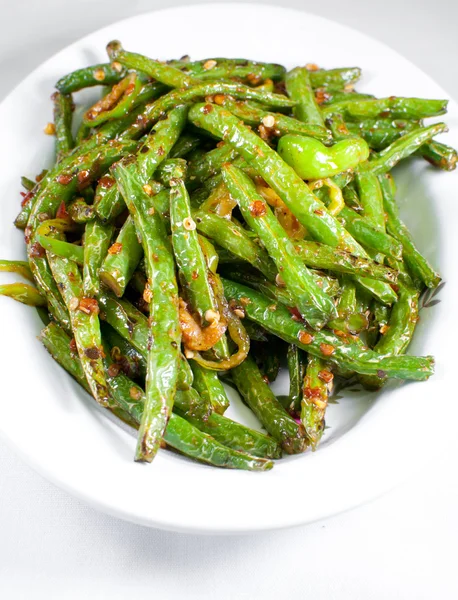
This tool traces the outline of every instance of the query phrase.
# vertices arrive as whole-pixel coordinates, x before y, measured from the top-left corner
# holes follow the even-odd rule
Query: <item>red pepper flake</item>
[[[101,357],[101,353],[99,349],[98,348],[94,346],[95,347],[90,347],[85,349],[84,352],[87,357],[92,360],[96,360],[100,358]]]
[[[253,85],[257,85],[261,82],[262,78],[258,75],[253,73],[249,73],[247,76],[247,79],[249,83]]]
[[[326,383],[330,383],[332,381],[334,376],[333,375],[330,371],[325,370],[321,370],[318,374],[318,378]]]
[[[307,63],[305,66],[305,68],[309,71],[317,71],[319,70],[319,66],[317,64],[313,63]]]
[[[165,151],[163,147],[161,145],[158,149],[157,153],[159,156],[163,156],[165,153]]]
[[[99,181],[99,186],[105,189],[108,188],[112,187],[115,183],[115,182],[114,178],[108,175],[104,175]]]
[[[306,331],[302,330],[298,333],[298,338],[301,343],[307,345],[312,343],[314,338],[311,334]]]
[[[262,377],[265,383],[268,384],[269,384],[269,377],[268,379],[267,375],[264,374]]]
[[[193,280],[197,280],[199,276],[198,272],[197,271],[193,271],[192,274],[192,278]]]
[[[97,300],[93,298],[84,297],[80,299],[79,305],[79,309],[83,312],[89,315],[90,314],[98,314],[99,312],[99,306]]]
[[[73,176],[70,174],[63,173],[57,177],[57,182],[62,185],[67,185],[73,180]]]
[[[224,105],[226,98],[226,96],[222,94],[216,94],[214,97],[214,102],[218,105]]]
[[[45,249],[37,242],[35,242],[31,247],[30,251],[30,255],[33,257],[41,258],[45,256]]]
[[[263,216],[267,213],[267,209],[265,203],[260,200],[256,200],[251,203],[249,208],[250,212],[253,217],[259,217]]]
[[[23,207],[31,201],[35,194],[31,191],[27,192],[28,193],[21,192],[21,194],[23,197],[23,198],[21,202],[21,206]]]
[[[134,83],[130,83],[127,87],[124,93],[125,96],[128,96],[132,94],[135,88],[135,84]]]
[[[382,370],[378,370],[377,372],[377,376],[380,378],[382,378],[386,377],[386,372]]]
[[[122,243],[116,242],[108,249],[108,253],[112,255],[116,255],[120,253],[122,250]]]
[[[141,398],[142,394],[140,389],[136,387],[131,387],[129,391],[129,393],[130,397],[134,400],[138,400]]]
[[[121,369],[121,366],[117,364],[111,364],[107,370],[108,375],[111,377],[116,377],[119,373]]]
[[[31,227],[27,226],[24,231],[24,234],[25,242],[28,244],[30,241],[32,233],[32,231]]]
[[[331,356],[335,351],[335,350],[334,346],[328,344],[322,343],[320,345],[320,351],[326,356]]]
[[[213,110],[213,106],[211,104],[207,104],[203,107],[202,111],[204,115],[208,114]]]
[[[324,213],[325,212],[321,209],[317,209],[313,211],[315,212],[314,213],[318,215],[318,216],[322,216]]]
[[[69,344],[69,345],[71,352],[76,353],[77,353],[77,349],[76,342],[75,338],[72,338]]]
[[[90,172],[89,170],[82,170],[78,172],[77,179],[78,183],[80,187],[88,183]]]
[[[66,208],[65,202],[62,201],[56,213],[56,218],[61,219],[68,219],[69,217],[69,215]]]
[[[320,105],[327,101],[331,96],[324,88],[318,88],[315,92],[315,96],[316,102]]]

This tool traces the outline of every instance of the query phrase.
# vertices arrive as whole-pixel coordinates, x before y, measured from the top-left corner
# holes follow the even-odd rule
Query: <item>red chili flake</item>
[[[112,255],[114,255],[119,254],[122,250],[122,243],[116,242],[108,249],[108,253]]]
[[[76,341],[75,338],[72,338],[69,344],[69,345],[71,352],[76,353],[77,351]]]
[[[226,97],[222,94],[216,94],[214,97],[214,102],[218,105],[223,105],[225,101]]]
[[[121,369],[120,365],[116,364],[111,364],[107,370],[108,375],[111,377],[116,377],[119,373]]]
[[[297,322],[303,322],[303,319],[300,313],[296,307],[287,307],[291,315],[293,320]]]
[[[79,309],[85,313],[88,314],[98,314],[99,312],[99,306],[97,300],[93,298],[84,297],[80,299],[79,305]]]
[[[127,87],[124,93],[125,96],[128,96],[132,94],[135,88],[135,84],[134,83],[130,83]]]
[[[78,172],[77,179],[78,183],[80,187],[83,186],[88,183],[90,172],[89,170],[82,170]]]
[[[213,106],[211,104],[207,104],[203,107],[202,111],[204,114],[208,114],[213,110]]]
[[[261,82],[262,78],[258,75],[253,73],[249,73],[247,76],[247,79],[249,83],[253,85],[257,85]]]
[[[386,372],[382,370],[378,370],[377,372],[377,376],[380,378],[382,378],[386,377]]]
[[[66,208],[65,202],[62,201],[56,213],[56,218],[61,219],[68,219],[69,217],[69,215]]]
[[[259,217],[263,216],[267,213],[267,209],[265,203],[260,200],[256,200],[251,203],[249,208],[250,212],[253,217]]]
[[[303,390],[304,394],[305,395],[307,399],[311,399],[318,398],[321,396],[321,389],[316,387],[314,388],[309,387],[305,386]]]
[[[31,227],[27,226],[24,231],[24,235],[25,241],[27,244],[30,242],[31,234],[32,236],[32,231]]]
[[[303,330],[301,330],[298,335],[298,337],[299,341],[303,344],[307,344],[307,345],[312,343],[314,338],[311,334]]]
[[[158,149],[157,153],[159,156],[163,156],[165,153],[165,151],[163,147],[161,145]]]
[[[98,348],[94,346],[95,347],[90,347],[86,349],[85,349],[84,353],[89,359],[94,360],[98,359],[101,357],[101,353],[99,349]]]
[[[318,374],[318,378],[326,383],[330,383],[332,381],[334,376],[333,375],[330,371],[325,370],[321,370]]]
[[[73,176],[70,174],[64,174],[66,173],[59,175],[57,178],[57,182],[62,185],[67,185],[73,180]]]
[[[318,104],[322,104],[330,98],[332,96],[323,88],[318,88],[315,92],[315,97]]]
[[[99,181],[99,185],[104,189],[112,187],[115,183],[115,182],[114,178],[108,175],[104,175]]]
[[[198,272],[197,271],[193,271],[192,274],[192,278],[193,280],[197,280],[199,276]]]
[[[263,375],[262,377],[265,383],[268,384],[269,384],[269,377],[268,379],[267,375]]]
[[[335,352],[335,348],[331,345],[323,343],[321,343],[320,346],[320,351],[326,356],[330,356]]]
[[[45,249],[37,242],[36,242],[31,246],[30,253],[31,257],[36,257],[41,258],[45,256]]]
[[[23,197],[21,204],[22,207],[29,203],[31,201],[35,194],[31,191],[27,192],[28,193],[21,192],[21,194]]]
[[[217,149],[218,148],[222,148],[221,147],[225,146],[225,142],[222,140],[220,141],[216,144]]]
[[[142,394],[140,389],[136,387],[131,387],[129,391],[129,394],[131,398],[135,400],[139,400],[141,398]]]
[[[322,216],[324,213],[325,212],[321,209],[317,209],[313,211],[315,212],[314,213],[318,215],[318,216]]]

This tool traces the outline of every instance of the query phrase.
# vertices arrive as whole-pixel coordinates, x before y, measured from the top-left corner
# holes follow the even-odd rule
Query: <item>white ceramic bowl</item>
[[[41,324],[34,310],[0,297],[1,433],[34,468],[68,492],[111,514],[146,525],[182,531],[232,533],[279,528],[313,521],[355,506],[374,497],[396,484],[414,467],[418,469],[451,431],[457,411],[454,397],[456,319],[458,239],[457,175],[434,170],[419,159],[396,171],[402,214],[421,250],[441,272],[447,282],[440,295],[441,302],[423,312],[410,353],[436,355],[437,373],[428,382],[390,386],[377,395],[347,391],[337,405],[329,406],[326,433],[318,452],[282,459],[270,473],[229,471],[203,466],[162,450],[149,466],[133,463],[135,437],[117,424],[56,365],[36,339]],[[193,59],[209,56],[241,57],[282,63],[289,67],[313,61],[326,68],[359,65],[365,73],[358,89],[380,95],[447,97],[443,90],[415,66],[382,44],[346,27],[309,14],[261,5],[203,5],[159,11],[134,17],[98,31],[63,50],[36,70],[10,94],[0,107],[0,193],[3,208],[0,224],[0,257],[13,259],[24,257],[23,237],[12,224],[19,207],[20,175],[33,175],[51,162],[54,140],[42,134],[44,126],[51,118],[50,96],[56,79],[75,69],[106,60],[105,44],[112,39],[121,39],[126,48],[163,59],[190,54]],[[458,147],[458,108],[452,101],[446,120],[452,130],[443,140]],[[235,397],[230,413],[253,425],[256,420]],[[275,385],[276,391],[285,391],[286,379],[283,375]],[[79,104],[85,94],[74,97]]]

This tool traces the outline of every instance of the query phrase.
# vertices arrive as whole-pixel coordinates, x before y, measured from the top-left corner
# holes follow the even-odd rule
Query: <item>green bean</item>
[[[198,314],[201,324],[205,327],[218,328],[221,316],[216,298],[210,281],[205,257],[200,245],[195,223],[191,215],[191,209],[185,183],[181,180],[177,180],[171,190],[171,208],[172,244],[176,262],[184,283],[187,296],[194,311]],[[224,334],[212,348],[217,358],[225,359],[229,358],[229,350]]]
[[[172,414],[164,434],[164,440],[167,445],[190,457],[219,467],[244,469],[249,470],[267,470],[273,467],[272,462],[259,457],[254,457],[242,452],[235,451],[224,446],[209,435],[202,432],[184,419],[177,415]],[[124,420],[126,414],[130,416],[128,423],[133,425],[140,423],[145,403],[145,396],[143,390],[126,376],[121,373],[115,376],[107,375],[111,395],[118,406],[111,408],[112,412]],[[69,339],[61,330],[56,334],[57,325],[51,324],[41,334],[41,340],[56,361],[65,369],[87,390],[87,386],[81,364],[71,353],[69,346]]]
[[[94,297],[99,293],[100,285],[99,271],[109,248],[114,231],[114,227],[109,224],[103,224],[96,219],[86,225],[84,238],[83,285],[85,296]]]
[[[282,114],[268,111],[261,105],[251,102],[236,101],[224,96],[224,100],[218,103],[223,105],[226,109],[249,125],[254,126],[262,126],[266,128],[266,132],[278,136],[289,134],[300,134],[315,138],[323,142],[329,142],[331,138],[330,134],[325,128],[323,124],[304,123],[296,118],[292,118]]]
[[[420,119],[437,116],[445,113],[447,108],[448,100],[436,100],[412,98],[394,97],[363,100],[354,100],[350,99],[334,103],[321,109],[325,118],[339,112],[346,120],[360,120],[389,117],[393,119]]]
[[[73,377],[88,393],[92,395],[91,389],[87,381],[83,367],[77,353],[71,349],[71,339],[69,335],[55,323],[51,321],[40,333],[39,338],[53,359]],[[127,412],[117,406],[113,403],[109,408],[111,412],[130,426],[135,428],[135,421],[131,418]]]
[[[383,196],[384,207],[388,218],[386,225],[389,233],[402,243],[403,253],[403,258],[413,276],[421,280],[428,288],[434,288],[438,286],[441,280],[440,276],[420,253],[417,249],[408,230],[400,218],[398,208],[392,192],[392,188],[389,175],[383,175],[380,180]]]
[[[109,344],[111,358],[130,379],[145,379],[146,375],[146,361],[142,353],[135,348],[126,340],[112,327],[106,323],[102,321],[101,328],[103,341]]]
[[[185,74],[171,65],[151,59],[139,54],[126,51],[122,48],[121,44],[118,40],[113,40],[107,44],[107,52],[112,62],[116,61],[129,68],[141,71],[151,77],[169,87],[176,88],[188,87],[196,82],[194,78]]]
[[[319,88],[324,87],[328,90],[339,90],[345,87],[345,85],[355,83],[361,77],[361,69],[357,67],[349,67],[347,68],[339,68],[327,70],[319,69],[321,70],[311,70],[310,75],[311,83],[314,88]]]
[[[379,182],[376,176],[372,171],[368,172],[364,171],[357,172],[355,181],[362,210],[363,216],[369,223],[380,230],[385,231],[385,214],[383,204],[383,198]]]
[[[211,177],[220,173],[223,164],[227,162],[232,162],[237,156],[237,151],[227,144],[221,144],[214,149],[206,153],[191,160],[188,165],[187,182],[190,189],[193,189]]]
[[[87,223],[91,221],[95,218],[94,207],[86,202],[84,198],[79,197],[72,201],[67,207],[67,211],[71,218],[74,222],[79,224],[83,224]]]
[[[418,301],[419,295],[418,291],[409,289],[402,286],[399,293],[399,300],[393,307],[388,322],[383,329],[382,335],[374,347],[374,351],[382,355],[390,355],[395,356],[403,354],[406,350],[412,338],[418,319]],[[387,377],[379,376],[365,376],[360,378],[365,387],[372,389],[379,389],[385,382]]]
[[[352,334],[358,334],[369,327],[367,317],[362,313],[365,311],[359,311],[357,306],[356,291],[355,284],[349,278],[343,277],[341,284],[341,293],[337,305],[338,317],[328,322],[327,327],[332,330],[337,331],[341,331]]]
[[[395,141],[389,146],[380,152],[368,162],[366,168],[376,175],[382,175],[390,170],[401,161],[412,154],[425,143],[429,141],[436,135],[448,131],[447,126],[443,123],[439,123],[428,127],[415,129]]]
[[[201,145],[201,141],[200,137],[191,134],[183,133],[173,147],[169,155],[171,159],[179,158],[183,158],[188,155]]]
[[[33,276],[27,261],[20,261],[0,260],[0,272],[7,272],[16,273],[27,279],[32,282],[34,282]]]
[[[170,61],[172,65],[180,69],[185,73],[202,80],[217,79],[227,79],[234,78],[238,80],[242,80],[246,79],[253,84],[266,79],[277,81],[282,79],[286,70],[282,65],[250,61],[243,59],[211,58],[205,60],[189,62],[185,61]]]
[[[198,231],[207,236],[221,246],[236,256],[249,263],[260,271],[269,280],[274,280],[277,273],[275,266],[265,250],[247,235],[245,230],[238,224],[210,212],[198,211],[194,213],[194,218]]]
[[[107,121],[120,118],[128,114],[134,107],[135,102],[139,95],[142,87],[142,83],[135,73],[130,73],[119,82],[115,84],[105,96],[86,111],[83,116],[83,124],[94,127],[98,126]]]
[[[57,160],[66,155],[74,146],[74,141],[72,135],[72,123],[73,103],[71,95],[63,94],[55,92],[52,97],[54,105],[54,119],[56,142],[56,154]]]
[[[302,395],[302,385],[305,372],[305,363],[303,353],[295,344],[288,344],[287,360],[289,375],[289,398],[288,407],[293,410],[298,411],[300,410]]]
[[[72,72],[58,80],[55,87],[63,94],[69,94],[91,86],[102,85],[110,86],[116,84],[125,76],[126,72],[122,67],[120,69],[110,63],[106,64],[98,64],[91,67],[82,68]]]
[[[187,164],[184,159],[167,159],[156,169],[154,177],[162,186],[170,187],[176,179],[186,179]]]
[[[312,355],[309,355],[304,380],[303,392],[301,404],[301,420],[305,428],[312,450],[315,450],[322,436],[325,426],[325,413],[327,406],[329,392],[328,387],[328,382],[332,380],[332,374],[328,369],[325,361]]]
[[[5,284],[0,285],[0,295],[10,297],[17,301],[30,306],[43,307],[47,305],[45,298],[40,294],[36,288],[28,284],[17,282],[19,283]]]
[[[48,253],[48,259],[52,272],[69,312],[72,329],[75,339],[76,345],[89,386],[95,399],[103,406],[110,406],[110,400],[103,367],[102,358],[103,352],[101,342],[100,326],[98,316],[98,306],[96,300],[90,300],[84,297],[83,284],[77,264],[72,261]]]
[[[240,424],[217,413],[212,413],[206,421],[185,415],[186,420],[188,421],[201,431],[211,436],[223,445],[238,451],[245,452],[263,458],[281,458],[281,449],[277,442],[271,437]]]
[[[143,255],[143,250],[141,245],[138,240],[134,219],[130,215],[122,227],[114,244],[110,247],[99,271],[100,280],[112,290],[118,297],[122,297],[129,282]]]
[[[302,426],[289,416],[265,382],[253,359],[249,357],[232,371],[232,377],[240,393],[248,405],[258,418],[267,431],[280,443],[284,451],[290,454],[302,453],[306,448],[305,433]]]
[[[149,350],[147,358],[146,401],[140,425],[136,455],[136,460],[151,462],[158,449],[172,410],[179,369],[181,333],[178,315],[178,293],[173,259],[162,218],[155,210],[151,211],[151,199],[143,190],[142,179],[135,163],[118,163],[113,169],[113,173],[128,208],[135,221],[135,225],[141,237],[144,250],[148,281],[150,324],[150,335],[155,347]]]
[[[416,154],[419,154],[432,165],[446,171],[450,171],[455,170],[458,159],[458,152],[453,148],[439,142],[432,141],[423,145],[417,150]]]
[[[204,400],[210,403],[216,413],[220,414],[224,414],[230,403],[224,388],[218,376],[217,372],[204,368],[194,361],[191,361],[191,367],[194,377],[193,386]]]
[[[391,283],[396,283],[397,279],[397,273],[395,270],[362,257],[356,256],[347,252],[330,247],[320,243],[306,240],[296,240],[294,243],[296,250],[305,264],[309,267],[334,271],[340,273],[355,275],[362,277],[366,277]]]
[[[247,317],[287,342],[296,344],[310,354],[328,361],[332,364],[363,374],[385,376],[402,379],[410,379],[420,381],[427,379],[433,374],[433,357],[393,356],[386,356],[378,354],[357,343],[346,344],[342,339],[325,330],[311,332],[306,330],[304,326],[292,318],[287,308],[281,305],[272,305],[271,301],[258,292],[239,284],[223,279],[223,284],[227,298],[238,303],[243,299],[242,305]]]
[[[391,309],[384,305],[376,301],[373,301],[371,307],[369,325],[366,334],[366,344],[373,350],[379,338],[380,331],[383,326],[387,324]]]
[[[323,127],[325,126],[324,121],[317,103],[312,88],[310,73],[306,68],[297,67],[288,72],[285,77],[286,90],[290,98],[296,102],[293,112],[294,116],[300,121]]]
[[[84,261],[84,248],[68,242],[36,233],[36,239],[42,248],[62,258],[66,258],[75,262],[79,265],[83,265]]]
[[[125,204],[112,176],[110,175],[106,175],[100,179],[96,188],[94,203],[94,209],[97,215],[102,222],[111,222],[125,210]]]
[[[263,199],[257,192],[255,187],[250,178],[234,166],[226,165],[223,169],[223,178],[231,193],[232,197],[236,200],[247,223],[258,235],[274,261],[285,284],[302,316],[315,328],[321,328],[327,320],[335,314],[335,308],[331,298],[316,284],[311,274],[300,259],[291,241]]]
[[[257,90],[239,83],[215,82],[208,82],[195,85],[189,88],[182,90],[174,90],[163,96],[156,101],[146,106],[135,122],[120,135],[120,139],[134,139],[139,137],[146,131],[159,119],[172,109],[183,104],[194,102],[200,98],[216,94],[228,94],[239,99],[257,101],[271,108],[287,108],[295,104],[285,96],[278,94],[274,94],[261,90]]]

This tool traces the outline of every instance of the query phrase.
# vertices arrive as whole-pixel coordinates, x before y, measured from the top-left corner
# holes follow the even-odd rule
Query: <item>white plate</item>
[[[133,463],[135,440],[132,434],[118,426],[53,362],[36,338],[41,326],[35,311],[0,297],[1,433],[34,468],[68,492],[111,514],[146,525],[182,531],[231,533],[278,528],[309,522],[353,507],[374,497],[396,484],[414,467],[419,468],[433,449],[438,449],[451,430],[457,410],[451,391],[455,386],[455,345],[458,335],[456,318],[458,238],[457,175],[435,171],[424,162],[416,161],[397,173],[401,210],[421,250],[440,269],[447,283],[440,295],[441,303],[424,311],[410,353],[436,355],[437,374],[427,382],[392,386],[378,395],[346,392],[340,403],[329,407],[328,428],[319,451],[278,461],[271,473],[254,473],[222,470],[200,465],[162,450],[151,466]],[[324,68],[359,65],[365,74],[359,89],[381,95],[404,95],[446,98],[445,92],[416,67],[387,47],[346,27],[305,13],[259,5],[205,5],[142,14],[102,29],[63,50],[32,73],[0,106],[0,148],[2,215],[0,223],[0,257],[13,259],[25,256],[22,234],[11,225],[19,207],[19,176],[37,174],[52,158],[53,140],[43,134],[43,127],[51,118],[50,94],[57,79],[71,70],[106,60],[104,49],[110,39],[121,39],[126,48],[163,59],[189,54],[195,59],[211,56],[241,57],[282,63],[289,67],[314,61]],[[452,101],[446,120],[452,131],[443,139],[458,147],[458,109]],[[248,411],[240,405],[234,410],[246,420]],[[275,389],[286,387],[284,378]]]

